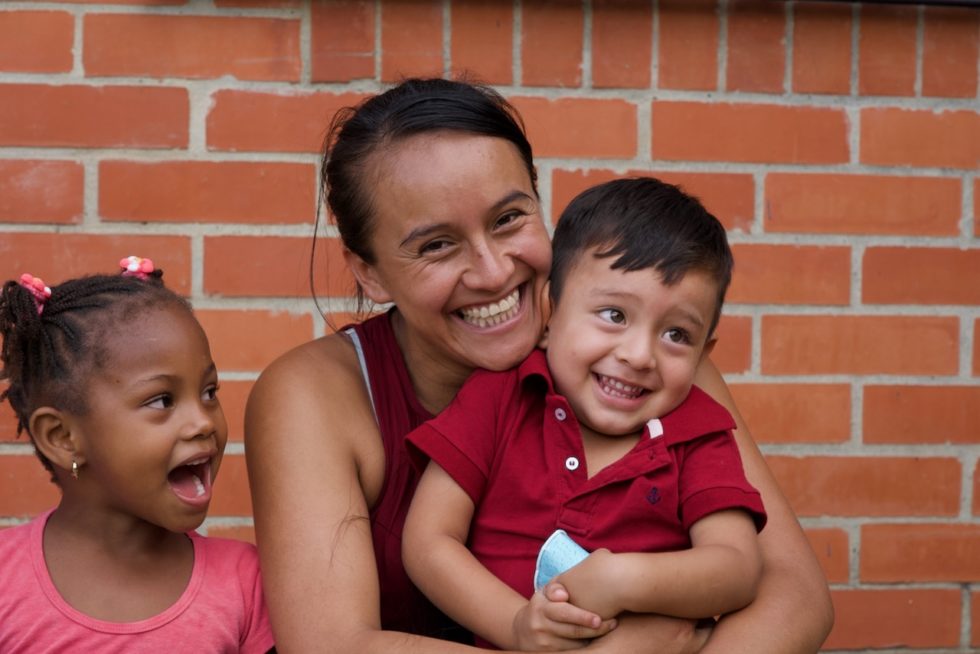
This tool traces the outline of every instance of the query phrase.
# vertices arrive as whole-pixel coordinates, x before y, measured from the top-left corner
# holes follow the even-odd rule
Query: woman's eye
[[[438,253],[446,249],[450,246],[450,241],[443,239],[437,239],[439,240],[428,241],[419,248],[419,254],[421,255]]]
[[[516,222],[523,213],[516,211],[511,211],[499,217],[495,224],[495,228],[501,228],[506,227]]]
[[[673,328],[665,332],[665,336],[670,342],[680,344],[689,344],[691,341],[690,336],[686,330],[679,328]]]
[[[609,308],[611,309],[604,309],[599,312],[599,316],[606,321],[615,324],[623,324],[625,321],[625,315],[621,310]]]
[[[168,394],[161,394],[150,399],[145,405],[150,408],[157,409],[166,409],[173,406],[173,398]]]

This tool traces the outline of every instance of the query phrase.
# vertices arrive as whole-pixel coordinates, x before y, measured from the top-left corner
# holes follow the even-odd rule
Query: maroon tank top
[[[415,393],[391,324],[394,309],[352,326],[360,343],[359,354],[362,358],[362,373],[366,372],[373,404],[385,450],[385,476],[381,493],[370,514],[373,541],[380,585],[382,628],[472,643],[472,637],[433,606],[411,582],[404,569],[401,556],[401,538],[406,515],[420,475],[411,463],[404,442],[406,434],[433,416],[420,403]]]

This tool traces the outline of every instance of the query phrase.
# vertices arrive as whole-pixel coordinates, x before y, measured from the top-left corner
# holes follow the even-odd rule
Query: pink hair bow
[[[155,271],[154,265],[151,259],[134,256],[129,256],[120,260],[119,264],[122,269],[122,275],[127,276],[135,276],[145,280]]]
[[[43,281],[43,280],[28,273],[23,273],[19,280],[19,284],[26,289],[32,294],[39,315],[42,313],[45,302],[51,297],[52,291]]]

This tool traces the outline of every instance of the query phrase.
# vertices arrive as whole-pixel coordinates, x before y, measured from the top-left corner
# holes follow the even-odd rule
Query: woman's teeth
[[[613,396],[628,399],[632,399],[637,397],[642,394],[645,389],[642,387],[626,384],[614,378],[601,375],[597,375],[598,381],[603,392]]]
[[[511,319],[516,315],[520,296],[519,289],[515,289],[511,294],[497,302],[479,306],[472,306],[461,309],[457,312],[465,322],[482,328],[496,325]]]

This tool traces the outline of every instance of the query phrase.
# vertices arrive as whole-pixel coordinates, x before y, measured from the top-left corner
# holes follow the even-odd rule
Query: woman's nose
[[[476,245],[473,249],[469,268],[464,275],[463,281],[468,287],[484,290],[499,290],[507,283],[513,273],[514,267],[512,259],[499,247],[491,241]]]

